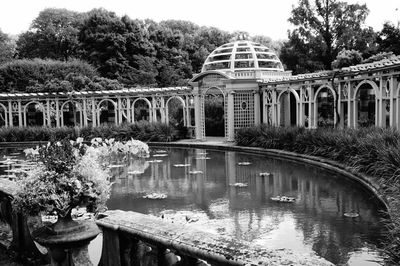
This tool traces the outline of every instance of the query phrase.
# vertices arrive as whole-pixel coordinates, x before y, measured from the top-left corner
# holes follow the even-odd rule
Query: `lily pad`
[[[154,154],[153,157],[164,157],[168,156],[168,154],[162,153],[160,154]]]
[[[172,166],[177,167],[188,167],[191,165],[189,164],[175,164]]]
[[[125,165],[109,165],[108,168],[120,168],[125,167]]]
[[[199,170],[193,170],[195,171],[190,171],[189,174],[201,174],[204,172]]]
[[[238,162],[238,165],[241,166],[247,166],[253,164],[250,162],[244,161],[246,162]]]
[[[133,174],[134,175],[141,174],[145,173],[142,171],[128,171],[128,174]]]
[[[355,218],[359,217],[359,213],[355,212],[349,212],[342,214],[346,217],[351,218]]]
[[[271,174],[268,172],[262,172],[264,173],[259,173],[259,176],[262,177],[270,176]]]
[[[153,163],[160,163],[164,161],[162,160],[150,160],[146,162]]]
[[[150,199],[166,199],[167,197],[167,195],[162,193],[149,193],[151,194],[147,194],[143,196],[143,198]]]
[[[242,188],[243,187],[248,187],[248,184],[246,183],[238,183],[240,182],[237,183],[229,184],[230,186]]]

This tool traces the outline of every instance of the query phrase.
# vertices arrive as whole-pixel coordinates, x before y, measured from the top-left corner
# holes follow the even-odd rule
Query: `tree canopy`
[[[100,77],[108,80],[112,79],[122,86],[128,87],[137,86],[156,86],[161,87],[186,85],[188,81],[195,73],[199,73],[206,58],[214,49],[223,44],[238,39],[248,39],[273,48],[288,70],[293,70],[294,74],[337,68],[360,62],[360,57],[374,60],[376,53],[382,53],[376,59],[391,52],[400,55],[400,28],[390,23],[384,23],[382,31],[376,32],[364,23],[369,11],[365,4],[351,4],[338,0],[299,0],[297,5],[293,7],[289,20],[295,27],[288,32],[288,41],[277,41],[263,35],[251,36],[245,31],[227,32],[214,27],[200,26],[188,21],[176,20],[167,20],[159,23],[149,19],[144,20],[132,19],[127,16],[121,17],[105,9],[95,9],[85,13],[76,12],[65,9],[48,8],[39,13],[38,17],[34,19],[28,31],[21,34],[15,44],[11,38],[0,31],[0,64],[14,59],[15,55],[19,59],[50,59],[68,62],[78,59],[92,65]],[[40,81],[35,88],[42,90]],[[57,80],[51,83],[57,84]]]
[[[331,68],[331,63],[336,57],[339,51],[343,49],[352,50],[366,50],[374,40],[373,31],[371,33],[371,28],[365,27],[364,23],[369,11],[366,5],[352,4],[336,0],[299,0],[298,6],[293,8],[289,21],[293,24],[295,28],[289,32],[289,39],[282,48],[281,56],[285,64],[296,73],[308,72]]]
[[[67,10],[68,9],[59,9],[49,8],[40,12],[38,17],[33,21],[28,31],[20,35],[17,43],[19,56],[22,58],[35,58],[64,60],[66,61],[71,58],[77,56],[78,49],[79,45],[78,40],[78,36],[85,14]]]
[[[0,65],[4,63],[12,60],[14,56],[15,50],[15,45],[14,41],[10,38],[10,36],[2,32],[0,28]]]

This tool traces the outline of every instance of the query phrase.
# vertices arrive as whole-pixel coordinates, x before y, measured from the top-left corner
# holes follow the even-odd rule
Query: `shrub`
[[[125,141],[132,139],[137,139],[143,141],[149,141],[170,142],[185,137],[187,132],[186,128],[176,128],[172,126],[161,123],[151,123],[144,121],[140,121],[140,122],[133,124],[112,125],[106,124],[95,127],[91,127],[91,126],[79,128],[63,127],[59,128],[39,127],[0,127],[0,142],[12,142],[35,141],[52,141],[61,140],[66,138],[75,139],[78,137],[82,137],[87,140],[98,137],[105,139],[110,138],[115,138],[116,140]]]

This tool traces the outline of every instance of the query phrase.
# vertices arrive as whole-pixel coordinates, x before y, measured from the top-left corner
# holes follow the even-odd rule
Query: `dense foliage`
[[[342,49],[359,51],[363,56],[368,57],[377,49],[375,44],[377,35],[370,27],[366,27],[364,23],[369,11],[366,5],[354,4],[348,4],[347,2],[336,0],[300,0],[297,6],[293,8],[289,21],[293,24],[295,28],[289,32],[289,39],[284,45],[281,52],[281,58],[288,68],[297,73],[311,72],[321,70],[326,70],[331,68],[331,63]]]
[[[355,50],[347,50],[343,49],[343,50],[339,52],[337,57],[332,63],[332,68],[335,69],[339,69],[343,67],[346,67],[359,64],[362,62],[362,56],[360,52]]]
[[[36,58],[60,60],[67,61],[75,58],[86,61],[93,65],[101,77],[116,80],[124,86],[177,86],[186,85],[187,80],[192,77],[194,73],[199,73],[206,58],[216,47],[240,37],[245,37],[264,44],[278,50],[282,44],[274,41],[268,37],[259,35],[252,37],[246,32],[239,32],[229,33],[213,27],[201,27],[188,21],[168,20],[158,23],[149,19],[145,20],[132,19],[127,16],[119,17],[113,12],[102,9],[95,9],[85,13],[79,13],[63,9],[50,8],[41,11],[39,15],[32,23],[30,29],[19,36],[17,43],[17,57],[31,59]]]
[[[96,127],[85,127],[79,128],[63,127],[59,128],[41,127],[0,127],[0,142],[12,142],[35,141],[50,141],[61,140],[66,138],[75,139],[82,136],[86,141],[96,137],[107,138],[113,138],[122,141],[130,140],[132,138],[143,141],[158,141],[167,142],[184,138],[186,137],[187,129],[159,123],[149,123],[144,121],[134,124],[110,125],[104,125]]]
[[[385,250],[396,264],[400,262],[400,174],[399,170],[400,162],[400,132],[393,129],[371,128],[334,130],[321,128],[313,130],[309,130],[295,127],[289,128],[264,126],[242,129],[237,132],[236,140],[238,145],[244,146],[259,147],[271,149],[278,149],[325,158],[341,163],[348,167],[352,171],[369,175],[380,185],[381,193],[385,195],[388,201],[390,209],[389,211],[392,219],[388,224],[389,230]]]
[[[49,91],[71,91],[72,88],[67,89],[69,81],[75,81],[75,83],[79,83],[78,78],[93,79],[97,74],[95,68],[87,63],[79,60],[74,60],[66,62],[51,60],[45,60],[39,59],[29,60],[23,59],[25,60],[16,60],[0,65],[0,88],[1,92],[26,91],[46,91],[40,87],[47,87]]]
[[[37,18],[33,20],[29,31],[22,33],[19,37],[17,43],[17,52],[20,58],[41,58],[45,59],[49,58],[57,60],[63,60],[67,61],[71,58],[78,57],[78,49],[79,45],[78,40],[78,34],[84,18],[85,14],[80,13],[63,9],[48,8],[40,12]]]
[[[10,61],[13,59],[15,51],[15,45],[12,39],[6,34],[1,31],[1,28],[0,31],[0,65],[3,63]]]

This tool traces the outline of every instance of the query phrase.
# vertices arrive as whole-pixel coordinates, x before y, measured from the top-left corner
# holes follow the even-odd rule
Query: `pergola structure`
[[[333,126],[355,128],[367,126],[387,127],[400,128],[400,56],[393,58],[371,63],[343,68],[339,70],[293,76],[280,79],[266,80],[259,83],[263,94],[263,104],[264,123],[276,126],[287,125],[305,126],[311,128],[329,125]]]
[[[223,103],[225,128],[224,133],[226,141],[233,141],[237,129],[265,123],[274,126],[286,126],[295,125],[310,128],[323,127],[348,127],[353,128],[371,126],[400,128],[400,56],[372,63],[353,66],[335,70],[293,76],[290,71],[284,71],[281,63],[276,55],[266,47],[250,41],[237,41],[220,46],[208,56],[203,66],[202,72],[191,79],[188,87],[158,88],[140,88],[106,91],[84,91],[69,93],[0,93],[0,126],[21,126],[39,125],[52,127],[69,126],[96,126],[106,123],[120,124],[125,123],[135,123],[141,120],[168,123],[170,108],[180,107],[182,111],[182,124],[192,130],[196,139],[201,140],[206,139],[205,125],[206,121],[205,104],[209,95],[221,97]]]
[[[3,125],[8,126],[47,126],[52,127],[71,126],[97,126],[106,123],[118,124],[127,123],[133,123],[143,120],[151,122],[159,122],[168,123],[170,119],[168,115],[171,101],[175,100],[174,105],[179,105],[183,110],[183,124],[186,126],[191,126],[191,113],[190,111],[193,107],[193,97],[190,95],[191,89],[186,87],[172,87],[170,88],[140,88],[119,90],[101,91],[84,91],[69,93],[60,92],[56,93],[0,93],[0,120]]]

